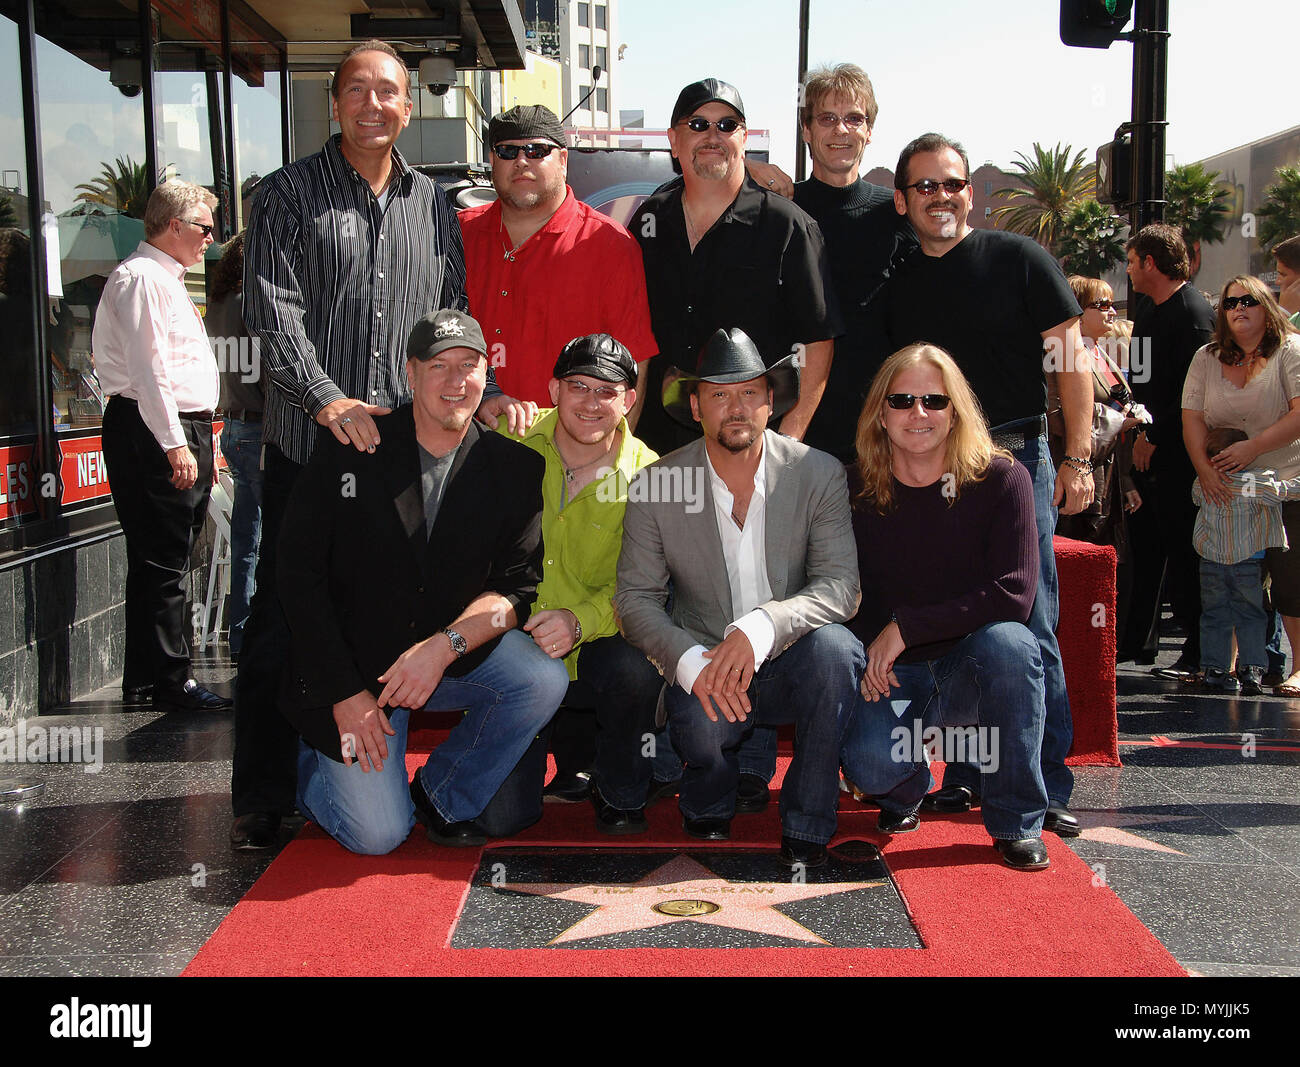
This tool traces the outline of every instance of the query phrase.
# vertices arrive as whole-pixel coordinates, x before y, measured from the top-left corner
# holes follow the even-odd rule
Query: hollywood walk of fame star
[[[697,922],[825,945],[830,943],[775,909],[775,905],[887,885],[886,880],[815,884],[794,882],[730,882],[687,855],[678,855],[632,884],[505,883],[500,889],[595,905],[597,909],[547,943],[551,945],[648,928],[676,922]]]
[[[1084,840],[1179,855],[1186,855],[1180,851],[1147,838],[1122,827],[1148,827],[1198,819],[1197,815],[1152,813],[1146,814],[1115,811],[1098,812],[1076,812],[1082,827],[1079,837]]]

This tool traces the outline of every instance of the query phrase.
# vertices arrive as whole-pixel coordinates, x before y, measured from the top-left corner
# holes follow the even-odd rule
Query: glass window
[[[37,516],[37,478],[35,454],[38,415],[35,286],[35,265],[31,240],[36,206],[29,195],[25,127],[20,78],[17,25],[0,14],[0,240],[0,388],[0,525],[6,528]]]
[[[233,232],[239,232],[247,226],[252,191],[260,179],[283,165],[281,49],[256,29],[257,17],[242,10],[243,5],[232,0],[230,7],[232,80],[232,103],[234,123],[234,157],[232,168],[238,193],[234,205]]]
[[[217,162],[224,162],[225,150],[221,130],[221,44],[220,5],[213,0],[152,0],[157,42],[154,51],[154,118],[160,181],[176,178],[208,187],[221,196],[216,184]],[[228,200],[223,200],[222,209],[228,209]]]
[[[585,2],[578,3],[578,23],[579,27],[586,28],[590,27],[590,4]]]
[[[95,312],[108,274],[144,239],[143,215],[148,196],[138,17],[132,0],[97,0],[93,5],[46,2],[38,26],[35,60],[46,212],[44,223],[48,258],[60,266],[49,272],[51,304],[46,327],[54,422],[61,435],[99,426],[104,399],[94,372],[90,340]],[[78,29],[81,19],[100,19],[101,32],[88,35]]]
[[[607,10],[605,5],[596,4],[595,9],[595,28],[599,30],[604,30],[607,28],[606,15]]]
[[[607,46],[597,46],[595,50],[596,54],[596,63],[600,65],[603,70],[608,70]]]
[[[579,67],[585,70],[590,69],[591,52],[589,44],[579,44]]]
[[[609,90],[605,88],[598,88],[596,91],[596,110],[602,112],[608,113],[609,109]]]

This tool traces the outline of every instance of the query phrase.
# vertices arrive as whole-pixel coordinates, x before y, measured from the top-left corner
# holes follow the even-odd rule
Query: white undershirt
[[[775,640],[775,631],[769,616],[758,607],[773,598],[767,574],[765,544],[765,484],[766,450],[765,443],[754,477],[754,488],[742,529],[738,527],[732,517],[734,497],[712,466],[706,449],[705,460],[714,498],[715,518],[726,563],[733,607],[740,615],[724,630],[724,638],[739,629],[746,635],[755,653],[754,671],[767,659]],[[677,684],[689,693],[709,660],[703,657],[707,647],[699,643],[686,651],[679,660],[676,672]]]

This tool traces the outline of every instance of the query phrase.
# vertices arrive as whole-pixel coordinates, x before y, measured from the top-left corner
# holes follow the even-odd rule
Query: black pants
[[[303,466],[285,457],[277,447],[269,444],[264,447],[262,531],[256,571],[256,587],[244,633],[236,687],[235,741],[232,771],[232,805],[235,816],[259,812],[287,814],[294,809],[296,799],[298,734],[279,709],[281,674],[290,654],[290,631],[279,600],[277,578],[277,543],[289,496]]]
[[[126,541],[127,558],[125,651],[123,687],[130,688],[152,685],[159,689],[180,689],[190,676],[190,655],[186,635],[188,631],[183,585],[193,547],[205,520],[213,480],[212,420],[181,416],[180,423],[198,468],[194,487],[181,491],[171,484],[172,468],[163,449],[142,419],[135,401],[113,396],[105,409],[102,427],[102,443],[114,502]]]
[[[1174,619],[1187,632],[1180,659],[1198,668],[1200,659],[1199,644],[1200,597],[1199,562],[1192,541],[1197,509],[1191,498],[1191,485],[1196,473],[1189,462],[1165,464],[1153,472],[1154,478],[1135,471],[1135,480],[1144,503],[1132,517],[1134,560],[1133,589],[1126,636],[1121,634],[1121,647],[1130,652],[1155,652],[1162,602],[1168,599]]]

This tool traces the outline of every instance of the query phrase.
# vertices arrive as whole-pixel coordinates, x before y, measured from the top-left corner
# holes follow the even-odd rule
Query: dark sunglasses
[[[1228,296],[1223,298],[1222,303],[1223,309],[1231,311],[1240,306],[1246,308],[1251,308],[1260,306],[1260,301],[1248,294],[1239,296]]]
[[[514,161],[522,150],[527,159],[534,160],[546,158],[551,152],[556,150],[559,146],[549,143],[531,143],[523,146],[517,145],[498,144],[493,146],[493,152],[501,159],[507,161]]]
[[[1102,311],[1110,310],[1114,308],[1114,301],[1107,299],[1100,299],[1087,304],[1087,308]]]
[[[193,220],[178,218],[177,221],[185,222],[202,230],[205,237],[212,237],[214,232],[214,226],[197,222]]]
[[[960,193],[971,183],[969,179],[948,178],[941,181],[929,179],[923,179],[906,186],[904,188],[915,189],[920,195],[928,197],[934,195],[941,188],[946,192],[952,195]]]
[[[950,405],[950,396],[943,394],[932,394],[916,395],[908,393],[891,393],[886,396],[886,402],[891,409],[907,411],[912,409],[918,399],[927,411],[945,410]]]
[[[859,112],[851,112],[842,116],[832,111],[826,111],[816,114],[816,121],[822,128],[835,128],[841,121],[848,130],[855,130],[861,128],[866,122],[866,116]]]
[[[727,117],[712,122],[700,116],[694,116],[683,123],[694,133],[704,133],[712,126],[717,128],[718,132],[727,135],[732,134],[743,125],[739,120]]]

